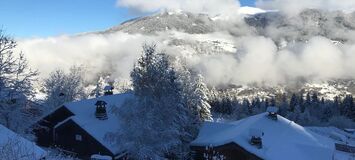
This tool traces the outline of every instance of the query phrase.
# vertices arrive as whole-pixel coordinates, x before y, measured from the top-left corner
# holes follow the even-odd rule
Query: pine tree
[[[261,113],[266,111],[264,110],[262,110],[260,98],[257,97],[253,99],[252,104],[252,110],[253,114],[256,114]]]
[[[212,120],[212,116],[210,111],[211,107],[208,102],[209,100],[207,95],[208,91],[208,89],[206,85],[203,81],[203,79],[202,75],[198,74],[194,79],[193,86],[194,91],[193,93],[188,95],[192,100],[194,104],[191,104],[199,111],[197,111],[201,120]]]
[[[186,67],[185,63],[179,62],[178,70],[177,68],[179,79],[182,84],[184,101],[185,101],[189,109],[193,111],[196,116],[197,120],[199,123],[208,120],[206,121],[212,120],[211,109],[211,107],[209,103],[210,100],[208,96],[209,94],[209,89],[208,89],[206,84],[204,83],[203,76],[199,74],[196,75],[191,73]]]
[[[346,116],[355,121],[355,109],[353,97],[352,95],[348,95],[344,98],[343,103],[342,105],[345,112],[344,113]]]
[[[287,96],[285,93],[281,95],[281,101],[279,109],[279,114],[283,116],[286,116],[289,109],[288,103],[287,100]]]
[[[322,106],[322,110],[321,113],[322,111],[322,116],[320,118],[321,121],[324,122],[328,122],[329,119],[333,116],[334,116],[332,112],[331,106],[332,108],[331,104],[327,103],[329,104],[324,103]]]
[[[300,111],[302,113],[304,113],[306,106],[304,100],[303,94],[301,93],[299,97],[299,101]]]
[[[319,101],[318,96],[316,92],[315,91],[312,95],[311,100],[312,104],[316,105],[317,103],[318,105]]]
[[[267,99],[266,97],[265,101],[264,105],[265,103],[265,109],[270,106],[269,101],[268,97]]]
[[[340,100],[339,96],[335,96],[333,102],[332,110],[333,109],[334,110],[333,113],[339,116],[342,115],[342,109],[340,104]]]
[[[309,91],[306,96],[306,101],[305,102],[306,106],[310,106],[312,101],[311,98]]]
[[[290,100],[289,109],[290,112],[294,112],[296,107],[298,105],[297,102],[298,104],[297,99],[298,99],[296,95],[297,94],[292,94],[292,96]]]
[[[325,98],[323,96],[321,99],[321,104],[324,105],[325,103]]]
[[[165,54],[156,52],[156,45],[145,45],[143,48],[143,55],[139,58],[138,62],[131,73],[135,98],[126,102],[127,106],[123,106],[118,113],[122,123],[122,130],[124,131],[120,136],[118,143],[129,152],[132,158],[141,159],[164,159],[167,157],[174,159],[183,157],[183,154],[188,152],[189,144],[197,133],[197,125],[195,124],[194,117],[185,102],[183,84],[179,79],[178,74],[174,69],[169,61],[169,57]]]
[[[276,106],[276,102],[275,97],[272,97],[270,103],[271,106]]]
[[[97,98],[101,96],[102,95],[101,91],[102,93],[102,88],[103,88],[99,82],[96,84],[96,86],[94,91],[95,97],[96,98]]]
[[[252,107],[248,99],[245,98],[243,101],[243,105],[242,103],[243,107],[244,108],[247,110],[247,115],[250,115],[248,116],[252,115]]]

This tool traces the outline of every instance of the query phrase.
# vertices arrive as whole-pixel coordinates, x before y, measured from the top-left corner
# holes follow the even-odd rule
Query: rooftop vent
[[[96,107],[96,110],[95,114],[96,118],[101,119],[99,120],[104,120],[108,119],[106,108],[107,103],[105,101],[99,100],[95,103]]]
[[[268,107],[267,109],[268,115],[271,119],[276,120],[277,120],[277,114],[279,109],[277,108],[279,107]]]
[[[105,96],[109,95],[113,95],[113,91],[114,87],[112,86],[105,86],[104,89],[104,94]]]
[[[255,146],[260,149],[262,148],[262,137],[264,134],[261,130],[255,129],[250,129],[249,133],[251,138],[250,140],[250,144]]]

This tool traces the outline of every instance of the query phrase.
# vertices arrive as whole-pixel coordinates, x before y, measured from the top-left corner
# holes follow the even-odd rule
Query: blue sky
[[[0,22],[1,28],[5,30],[6,33],[17,38],[44,37],[65,34],[71,34],[94,31],[103,30],[119,24],[119,23],[137,16],[130,13],[127,9],[116,7],[116,0],[59,0],[61,1],[53,0],[0,0]],[[255,2],[252,0],[240,0],[241,4],[244,6],[253,6]]]

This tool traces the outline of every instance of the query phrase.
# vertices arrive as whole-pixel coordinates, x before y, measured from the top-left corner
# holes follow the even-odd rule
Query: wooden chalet
[[[335,150],[333,154],[333,160],[337,160],[354,159],[355,155],[355,145],[353,144],[347,144],[339,143],[335,143]]]
[[[324,137],[312,132],[293,122],[279,115],[275,115],[277,110],[270,108],[268,112],[246,118],[238,121],[225,123],[211,122],[206,122],[202,127],[197,138],[190,145],[192,157],[197,160],[211,160],[217,157],[227,160],[258,160],[262,159],[275,160],[281,160],[285,159],[292,160],[300,160],[331,159],[334,147],[330,146],[328,142],[324,141]],[[272,109],[272,115],[269,114]]]
[[[131,94],[117,94],[113,95],[108,95],[93,99],[84,100],[76,102],[66,103],[40,120],[36,125],[33,131],[37,139],[37,144],[46,147],[55,147],[83,159],[89,159],[93,155],[97,155],[110,156],[114,159],[119,159],[124,157],[124,151],[119,148],[112,142],[108,139],[110,134],[119,131],[120,127],[118,117],[112,112],[123,104],[126,99],[132,96]]]
[[[263,159],[254,154],[249,152],[239,145],[233,142],[229,143],[218,146],[212,147],[214,146],[203,146],[193,145],[190,147],[192,151],[192,153],[191,153],[195,160],[212,160],[215,158],[213,157],[218,157],[222,156],[224,157],[220,159],[231,160],[261,160]]]

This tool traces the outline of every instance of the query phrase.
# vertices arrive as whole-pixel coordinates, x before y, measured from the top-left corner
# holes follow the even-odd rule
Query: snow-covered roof
[[[264,159],[273,160],[281,160],[285,159],[292,160],[312,160],[316,159],[329,160],[332,158],[332,154],[334,150],[334,142],[328,138],[317,134],[279,115],[277,122],[267,117],[268,113],[263,113],[258,115],[257,115],[234,122],[228,123],[206,122],[201,129],[197,139],[192,142],[191,145],[196,146],[219,146],[233,142],[239,145],[248,151]],[[249,133],[250,129],[257,129],[263,132],[262,141],[263,148],[259,149],[249,143],[251,138]]]
[[[38,147],[35,143],[28,140],[20,136],[2,125],[0,125],[0,149],[5,146],[8,146],[12,148],[16,153],[19,157],[23,157],[19,160],[24,160],[31,159],[35,156],[35,159],[40,159],[46,156],[47,152],[42,149],[43,148]]]
[[[277,113],[279,109],[277,108],[279,107],[267,107],[267,112],[272,113]]]
[[[65,121],[72,120],[79,125],[83,129],[98,141],[113,153],[116,154],[120,153],[122,150],[112,143],[108,142],[105,137],[106,137],[107,133],[113,133],[119,131],[120,127],[118,122],[119,122],[118,116],[114,114],[113,111],[122,105],[126,99],[134,96],[129,93],[124,94],[119,94],[104,96],[92,99],[90,99],[74,102],[64,104],[64,106],[71,111],[74,115]],[[102,101],[107,102],[106,107],[108,119],[106,120],[100,120],[95,116],[96,106],[97,101]]]
[[[263,132],[261,130],[253,128],[252,127],[249,131],[250,138],[251,137],[262,137],[263,136]]]
[[[243,6],[245,7],[240,7],[238,11],[240,14],[251,15],[253,15],[267,12],[268,11],[258,8],[246,6]]]
[[[112,160],[112,157],[108,156],[98,155],[92,155],[91,158],[91,160]]]
[[[113,90],[115,88],[112,86],[105,86],[104,89],[106,91]]]

